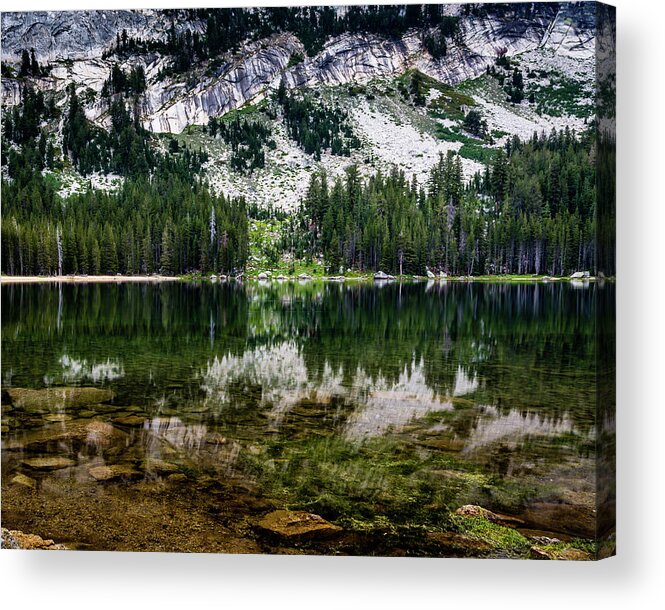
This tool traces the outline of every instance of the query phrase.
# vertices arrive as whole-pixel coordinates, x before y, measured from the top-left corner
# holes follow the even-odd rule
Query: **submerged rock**
[[[70,415],[59,413],[53,414],[48,414],[43,417],[45,421],[50,422],[62,422],[71,420],[73,417]]]
[[[147,458],[143,464],[145,470],[159,475],[163,475],[176,473],[179,471],[179,467],[176,465],[157,458]]]
[[[76,461],[68,458],[53,456],[54,457],[31,458],[23,460],[22,463],[26,466],[34,470],[49,471],[71,467],[76,465]]]
[[[75,441],[86,444],[107,446],[115,442],[125,441],[127,434],[115,428],[110,423],[96,420],[77,420],[69,422],[64,422],[62,426],[51,426],[29,432],[20,439],[11,440],[3,446],[3,450],[12,451],[22,451],[43,452],[49,444]]]
[[[277,510],[268,514],[258,522],[259,529],[271,534],[290,540],[320,540],[339,534],[343,529],[330,523],[318,515],[313,514],[302,511]]]
[[[16,484],[32,489],[36,489],[36,480],[21,473],[17,473],[11,480],[11,483]]]
[[[126,426],[142,426],[148,418],[136,415],[126,415],[128,416],[118,417],[112,420],[116,424]]]
[[[8,388],[7,392],[14,406],[29,412],[48,413],[64,408],[74,409],[109,401],[113,399],[114,393],[109,389],[86,387],[54,387],[41,389],[17,388]]]
[[[141,473],[135,469],[131,464],[116,464],[109,466],[101,466],[93,467],[88,470],[89,474],[97,481],[107,481],[122,478],[136,478],[141,476]]]

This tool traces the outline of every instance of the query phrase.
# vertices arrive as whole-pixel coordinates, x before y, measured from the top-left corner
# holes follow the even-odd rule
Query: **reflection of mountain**
[[[73,358],[64,353],[60,360],[62,367],[62,381],[66,383],[77,382],[91,382],[96,384],[103,382],[116,380],[124,376],[124,370],[121,363],[107,358],[105,362],[96,362],[90,363],[85,359],[80,360]]]
[[[525,436],[552,436],[575,431],[571,420],[566,417],[558,420],[541,416],[537,414],[525,414],[514,410],[507,413],[500,413],[495,407],[485,407],[471,433],[465,441],[464,451],[469,452],[478,447],[492,443],[498,440],[518,442]]]
[[[122,403],[154,406],[162,398],[174,409],[203,400],[210,415],[222,416],[221,405],[242,395],[245,410],[251,403],[271,410],[274,421],[300,400],[323,404],[334,398],[350,403],[349,427],[363,435],[382,416],[381,429],[405,423],[412,415],[440,409],[450,397],[466,395],[476,404],[496,406],[502,414],[516,411],[557,418],[567,417],[578,426],[592,426],[596,403],[594,322],[598,299],[613,301],[613,285],[576,291],[566,284],[492,284],[447,282],[427,290],[425,283],[395,284],[379,290],[373,285],[272,284],[263,286],[173,284],[157,285],[65,285],[61,299],[53,286],[2,286],[3,366],[12,372],[11,384],[29,386],[46,375],[57,383],[78,382],[111,385]],[[371,392],[396,392],[394,399]]]
[[[219,409],[233,400],[232,387],[260,386],[260,403],[257,407],[270,407],[270,417],[277,425],[291,409],[303,401],[313,404],[328,405],[333,397],[353,406],[353,410],[345,423],[345,434],[351,438],[379,435],[390,429],[398,429],[413,420],[431,412],[453,409],[450,397],[440,396],[426,383],[423,361],[405,368],[397,380],[388,380],[380,375],[372,378],[360,365],[350,383],[344,383],[340,371],[336,374],[327,362],[323,363],[323,373],[315,378],[310,377],[302,354],[293,342],[285,342],[268,348],[262,346],[238,356],[215,357],[201,373],[202,387],[206,395],[206,402],[211,409]],[[459,396],[477,389],[476,378],[469,378],[461,366],[457,370],[454,395]]]

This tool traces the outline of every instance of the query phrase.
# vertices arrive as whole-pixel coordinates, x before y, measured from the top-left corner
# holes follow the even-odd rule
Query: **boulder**
[[[50,413],[66,408],[75,409],[113,400],[114,393],[109,389],[86,387],[53,387],[44,389],[16,388],[8,388],[7,392],[14,406],[29,412],[44,413]]]
[[[302,511],[277,510],[268,514],[258,522],[258,528],[264,532],[289,540],[299,541],[304,540],[317,540],[329,538],[339,534],[343,529],[330,523],[318,515],[313,514]]]
[[[298,275],[297,278],[299,281],[308,281],[312,279],[312,276],[305,273],[302,273]]]
[[[260,280],[266,280],[270,278],[266,272],[262,272],[258,274],[257,279]]]
[[[570,275],[570,279],[579,279],[588,278],[591,276],[590,275],[589,271],[577,271]]]
[[[462,516],[480,518],[507,527],[512,527],[514,528],[523,526],[524,522],[522,519],[508,515],[493,512],[478,505],[464,505],[456,510],[455,514]]]
[[[489,510],[477,505],[463,505],[456,510],[454,513],[461,516],[481,518],[494,523],[499,521],[498,515]]]
[[[374,274],[374,279],[379,281],[386,280],[395,280],[394,276],[387,274],[380,270]]]
[[[426,269],[427,277],[430,279],[435,279],[436,277],[436,275],[428,268]]]
[[[276,277],[277,281],[286,281],[288,278],[285,276],[281,274]]]
[[[441,280],[447,279],[448,275],[444,272],[442,270],[439,274],[439,279],[443,279]]]
[[[22,460],[22,464],[34,470],[45,471],[51,471],[71,467],[76,465],[76,461],[72,459],[56,456],[51,457],[31,458]]]

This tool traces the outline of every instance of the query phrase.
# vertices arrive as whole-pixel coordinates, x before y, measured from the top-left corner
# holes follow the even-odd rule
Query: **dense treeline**
[[[145,179],[127,180],[117,194],[91,190],[69,197],[64,205],[51,186],[37,177],[24,187],[16,181],[2,183],[3,218],[2,227],[2,272],[12,275],[99,274],[134,274],[159,272],[168,275],[199,271],[222,271],[228,273],[243,269],[248,253],[247,213],[244,201],[214,196],[204,187],[171,175]]]
[[[330,106],[317,102],[307,95],[287,94],[283,80],[277,92],[277,99],[283,108],[284,120],[290,137],[296,141],[303,148],[305,152],[320,160],[322,150],[329,150],[332,154],[342,156],[350,156],[351,149],[360,148],[360,141],[354,134],[348,119],[348,113],[337,106]]]
[[[104,82],[101,93],[101,97],[108,97],[116,94],[133,95],[138,95],[144,92],[146,88],[146,81],[145,70],[143,66],[139,64],[131,68],[128,74],[119,65],[113,64],[112,68],[108,79]]]
[[[441,158],[432,170],[427,187],[420,187],[395,169],[387,176],[380,173],[363,181],[354,166],[348,169],[344,180],[338,179],[330,186],[325,174],[313,177],[301,213],[298,236],[293,238],[301,256],[322,256],[335,273],[338,266],[412,274],[424,274],[426,268],[458,275],[509,273],[563,275],[575,270],[595,268],[594,236],[595,232],[595,170],[593,162],[594,142],[588,134],[580,138],[567,130],[559,133],[536,135],[526,143],[514,137],[495,157],[482,174],[477,174],[467,186],[464,182],[460,158],[453,153]]]
[[[173,60],[161,73],[162,77],[185,72],[195,63],[214,58],[223,53],[237,50],[244,41],[259,40],[280,32],[291,32],[298,36],[310,57],[320,51],[328,38],[348,32],[373,34],[384,37],[400,37],[410,28],[425,28],[433,30],[424,37],[427,47],[435,58],[446,55],[446,39],[452,38],[458,31],[458,18],[445,15],[441,5],[375,5],[369,6],[351,6],[340,12],[331,6],[317,7],[268,7],[257,9],[234,8],[228,9],[192,9],[168,12],[174,20],[165,40],[145,40],[128,36],[126,30],[117,36],[116,43],[106,54],[126,55],[139,52],[156,51],[169,55]],[[199,31],[200,23],[204,23],[203,32]]]
[[[236,115],[233,119],[227,120],[210,116],[207,129],[209,134],[213,137],[220,137],[231,146],[231,154],[229,158],[229,164],[234,170],[242,172],[251,171],[256,168],[263,168],[265,164],[265,147],[276,149],[276,143],[271,137],[271,131],[269,126],[257,120],[249,120]]]
[[[44,93],[25,87],[21,103],[3,115],[2,151],[8,179],[2,178],[2,272],[17,275],[69,273],[179,273],[215,270],[230,272],[244,268],[248,250],[247,214],[244,201],[212,196],[196,177],[205,156],[179,147],[174,139],[169,153],[157,152],[151,144],[150,136],[132,121],[122,101],[118,99],[111,104],[112,126],[110,132],[99,129],[86,119],[76,91],[71,87],[63,127],[63,143],[66,159],[54,144],[55,136],[46,125],[51,124],[61,115],[52,98],[45,102]],[[91,189],[63,200],[56,193],[55,181],[42,170],[60,170],[68,160],[84,175],[93,171],[115,171],[127,177],[118,193],[107,193]]]
[[[52,96],[47,102],[42,91],[26,86],[23,90],[22,103],[3,114],[2,127],[2,157],[9,176],[27,182],[34,172],[41,172],[44,168],[55,169],[61,166],[61,155],[54,145],[51,139],[41,127],[42,122],[55,121],[60,117],[60,112],[57,108]]]

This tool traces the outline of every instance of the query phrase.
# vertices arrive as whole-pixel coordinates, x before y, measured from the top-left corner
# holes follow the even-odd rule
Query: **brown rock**
[[[533,546],[530,550],[531,557],[535,559],[548,560],[591,561],[592,557],[588,552],[573,548],[566,548],[560,549],[551,547]]]
[[[482,518],[495,523],[499,521],[498,515],[489,510],[477,505],[463,505],[456,510],[455,514],[462,516]]]
[[[182,483],[187,481],[187,476],[183,473],[174,473],[176,474],[171,474],[167,477],[167,481],[171,483],[177,484]]]
[[[63,426],[51,426],[28,432],[19,440],[11,440],[3,446],[3,451],[22,450],[36,452],[44,452],[45,447],[50,443],[60,443],[68,441],[77,441],[83,443],[99,445],[108,445],[115,441],[124,443],[126,437],[125,433],[113,427],[110,423],[94,420],[76,420],[69,422],[63,422]]]
[[[593,509],[588,507],[574,504],[556,503],[537,503],[530,506],[521,516],[528,527],[558,533],[562,533],[585,538],[594,538],[596,533],[596,521]]]
[[[485,519],[491,522],[508,527],[516,528],[524,525],[524,521],[516,517],[499,513],[495,513],[477,505],[464,505],[456,510],[455,513],[462,516],[475,517]]]
[[[76,461],[68,458],[53,456],[54,457],[31,458],[23,460],[22,463],[26,466],[34,470],[49,471],[66,468],[76,465]]]
[[[36,480],[21,473],[17,473],[11,480],[11,483],[16,484],[32,489],[36,489]]]
[[[113,421],[116,424],[126,426],[142,426],[147,418],[135,415],[127,415],[127,416],[115,418]]]
[[[179,468],[177,465],[170,463],[160,459],[154,458],[148,458],[143,465],[146,471],[154,472],[155,474],[162,475],[176,473],[178,472]]]
[[[302,511],[277,510],[268,514],[258,522],[258,528],[266,532],[290,540],[315,540],[328,538],[339,534],[343,529],[328,522],[320,516]]]
[[[49,413],[64,408],[78,408],[108,401],[114,397],[113,391],[107,389],[84,387],[53,387],[44,389],[14,388],[9,388],[7,392],[11,398],[13,406],[20,408],[26,411],[40,413]]]
[[[141,473],[128,464],[114,464],[116,465],[91,467],[88,471],[89,473],[96,481],[106,481],[124,478],[137,478],[141,476]]]
[[[64,550],[68,549],[65,545],[55,544],[53,540],[45,540],[39,536],[34,534],[29,534],[16,530],[8,530],[2,527],[1,534],[1,544],[2,548],[30,550]]]
[[[43,419],[48,422],[63,422],[71,420],[72,416],[67,414],[59,413],[55,413],[49,414],[44,415]]]

